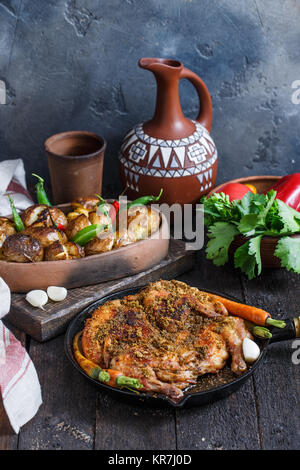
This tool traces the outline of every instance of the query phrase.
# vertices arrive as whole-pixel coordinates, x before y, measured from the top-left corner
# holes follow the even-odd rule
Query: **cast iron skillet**
[[[148,404],[152,406],[162,406],[171,405],[172,407],[179,408],[197,406],[206,404],[228,396],[237,390],[253,373],[262,362],[269,344],[280,341],[296,338],[299,334],[299,318],[286,320],[286,326],[283,330],[275,328],[271,329],[273,336],[270,340],[257,340],[261,350],[261,353],[257,361],[242,375],[238,377],[234,375],[227,366],[217,374],[210,374],[212,383],[203,376],[199,378],[198,384],[188,388],[184,393],[184,397],[179,402],[175,402],[163,395],[139,392],[138,393],[123,389],[114,388],[91,378],[80,368],[73,355],[72,344],[74,336],[84,328],[85,320],[90,317],[95,309],[109,300],[119,298],[139,292],[143,287],[122,290],[108,295],[93,303],[78,314],[69,325],[65,338],[65,351],[68,358],[77,370],[102,391],[105,391],[115,397],[119,397],[128,402],[141,403]],[[214,294],[220,295],[229,299],[240,302],[238,299],[206,289],[198,289]]]

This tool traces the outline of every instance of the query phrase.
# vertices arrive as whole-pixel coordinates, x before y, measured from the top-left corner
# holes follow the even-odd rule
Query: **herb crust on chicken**
[[[198,377],[207,373],[216,373],[224,367],[230,355],[232,372],[240,374],[246,371],[247,367],[243,357],[242,344],[245,337],[252,337],[241,318],[230,316],[221,302],[216,301],[208,294],[178,281],[161,281],[148,284],[140,293],[107,302],[95,310],[91,318],[87,320],[82,337],[82,347],[85,357],[105,368],[120,370],[124,375],[137,378],[145,390],[164,394],[175,400],[182,398],[184,389],[196,383]]]

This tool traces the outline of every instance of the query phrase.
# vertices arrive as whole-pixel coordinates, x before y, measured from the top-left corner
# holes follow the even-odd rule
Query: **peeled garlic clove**
[[[244,337],[242,348],[243,346],[243,353],[245,361],[250,363],[255,362],[258,358],[260,354],[260,349],[258,345],[252,340],[246,337],[245,339]]]
[[[49,286],[47,289],[47,293],[50,299],[54,301],[60,301],[64,300],[67,296],[67,289],[63,287],[53,286]]]
[[[26,299],[32,306],[40,308],[44,310],[43,306],[47,303],[48,299],[48,297],[45,291],[41,290],[33,290],[29,292],[28,292],[26,296]]]

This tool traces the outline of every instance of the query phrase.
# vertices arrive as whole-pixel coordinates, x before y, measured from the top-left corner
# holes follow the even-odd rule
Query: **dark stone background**
[[[0,79],[5,81],[8,91],[8,104],[0,106],[0,159],[23,157],[27,173],[28,183],[32,183],[31,171],[35,171],[49,180],[47,163],[42,143],[51,134],[66,130],[84,129],[94,131],[104,136],[109,141],[105,159],[104,195],[111,195],[120,189],[117,160],[118,149],[124,133],[134,124],[149,119],[153,112],[155,101],[155,83],[151,74],[138,68],[137,61],[142,56],[178,58],[204,79],[212,95],[214,110],[213,134],[219,153],[218,183],[233,177],[255,174],[283,174],[300,170],[299,106],[292,103],[292,81],[300,79],[300,2],[295,0],[48,0],[0,0]],[[184,112],[191,117],[197,114],[197,96],[189,82],[182,81],[180,90]]]

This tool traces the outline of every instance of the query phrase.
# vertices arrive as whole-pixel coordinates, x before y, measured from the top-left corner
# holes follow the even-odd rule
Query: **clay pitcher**
[[[120,170],[123,187],[129,186],[127,193],[129,199],[134,199],[143,195],[157,195],[162,187],[163,193],[161,201],[169,204],[178,203],[182,204],[198,202],[201,196],[211,190],[215,183],[217,168],[217,151],[214,143],[209,133],[212,122],[212,107],[211,98],[206,86],[200,77],[185,67],[180,61],[156,58],[141,58],[138,65],[144,69],[149,70],[155,75],[157,86],[156,109],[153,117],[150,121],[137,125],[127,133],[123,141],[119,156]],[[187,79],[195,86],[199,99],[200,110],[196,120],[190,120],[183,115],[179,97],[179,81],[182,77]]]

